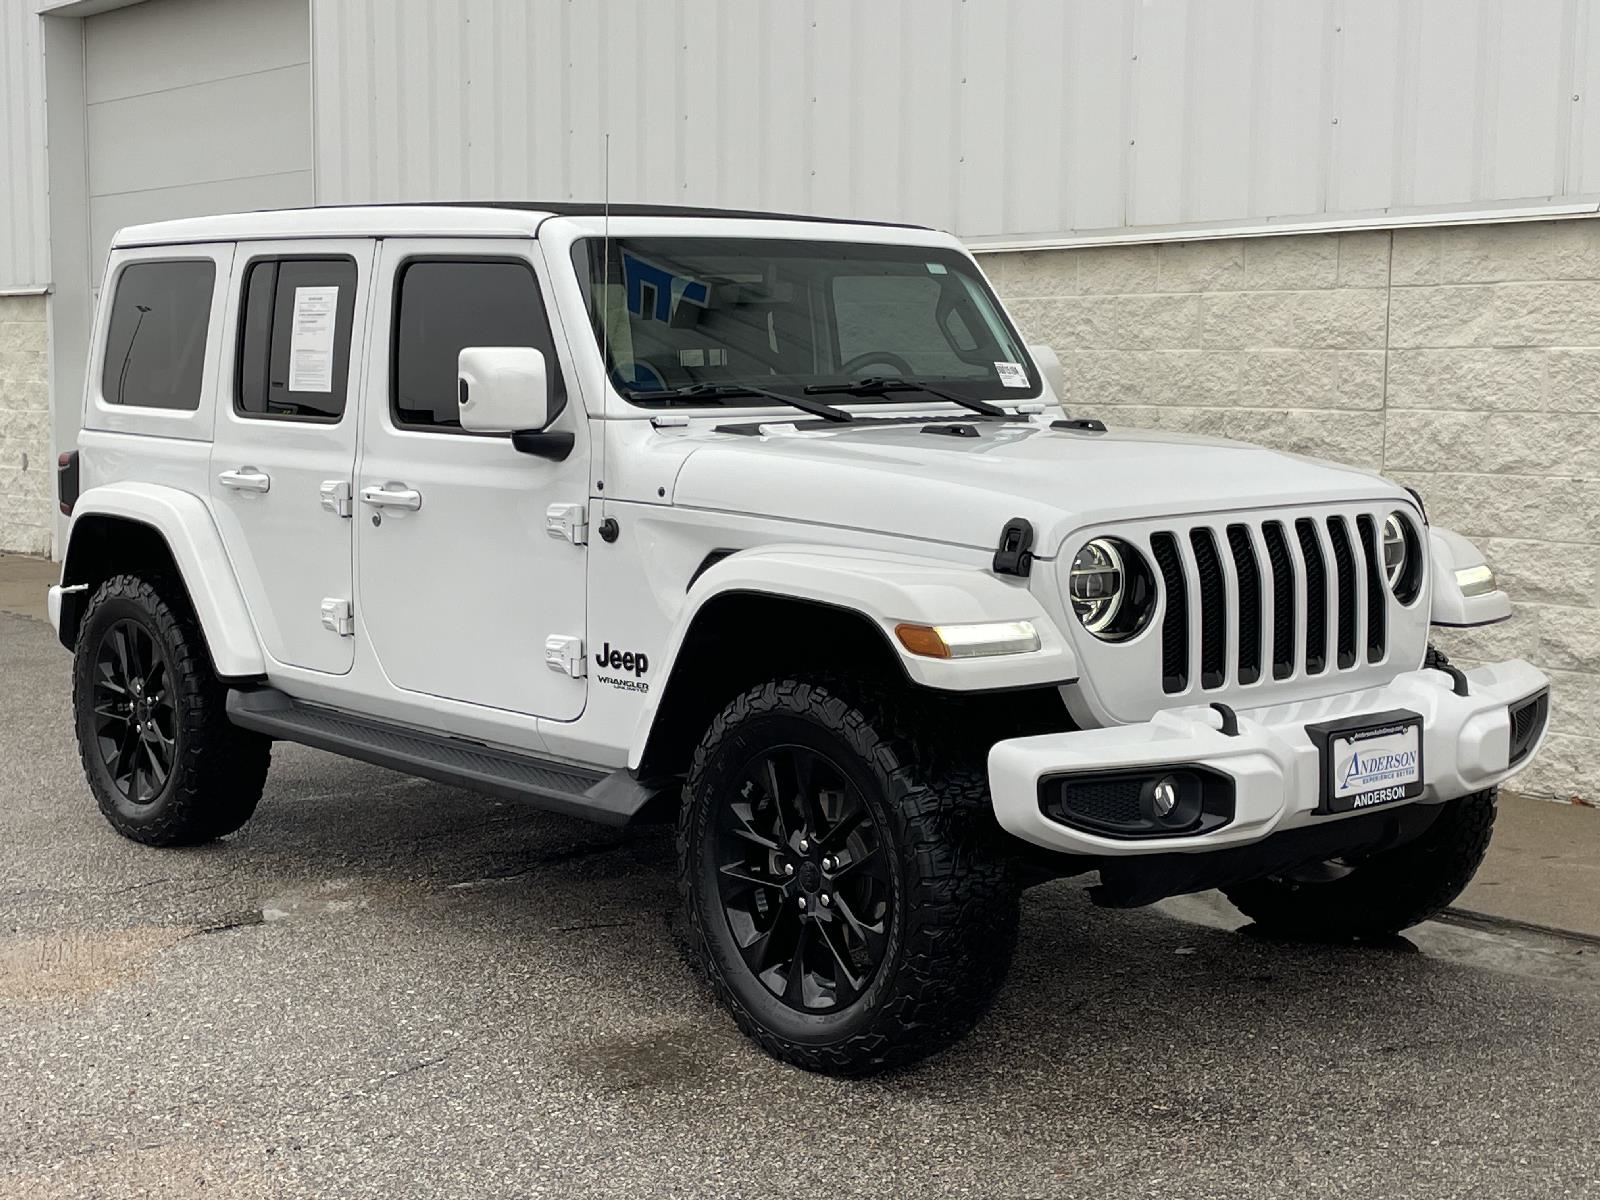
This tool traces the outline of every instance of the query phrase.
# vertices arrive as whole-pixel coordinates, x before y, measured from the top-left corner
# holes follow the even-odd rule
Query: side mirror
[[[1049,344],[1030,344],[1027,349],[1041,373],[1048,388],[1053,392],[1054,404],[1063,405],[1065,396],[1065,382],[1064,371],[1058,356]]]
[[[543,430],[552,420],[546,360],[541,350],[525,347],[468,347],[460,351],[458,361],[458,397],[461,426],[468,431],[482,433],[512,433]]]

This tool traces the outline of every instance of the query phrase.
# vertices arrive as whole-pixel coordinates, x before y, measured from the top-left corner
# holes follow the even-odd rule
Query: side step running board
[[[229,690],[226,707],[231,721],[240,727],[425,778],[510,799],[529,801],[540,808],[616,826],[628,825],[657,793],[624,770],[606,773],[319,706],[302,703],[275,689]]]

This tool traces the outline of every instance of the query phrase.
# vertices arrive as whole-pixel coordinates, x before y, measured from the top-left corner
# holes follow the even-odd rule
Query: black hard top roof
[[[930,228],[912,223],[757,210],[677,205],[597,202],[591,201],[462,200],[456,201],[388,202],[373,204],[318,205],[330,208],[361,207],[423,207],[507,209],[550,213],[557,216],[597,217],[609,214],[615,217],[675,217],[774,220],[922,229]]]

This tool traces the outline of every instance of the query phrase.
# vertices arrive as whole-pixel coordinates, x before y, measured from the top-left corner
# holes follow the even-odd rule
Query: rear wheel
[[[120,575],[103,582],[91,599],[79,627],[74,664],[75,724],[84,771],[103,815],[118,832],[135,841],[164,846],[201,843],[237,830],[251,817],[263,789],[270,753],[270,739],[232,726],[225,713],[225,689],[213,672],[198,625],[179,587],[169,579]]]
[[[1334,861],[1316,878],[1267,877],[1222,889],[1233,905],[1267,931],[1282,936],[1324,941],[1370,940],[1389,936],[1437,915],[1460,894],[1480,866],[1491,838],[1498,790],[1492,789],[1448,802],[1420,837],[1399,847],[1350,862]]]
[[[741,695],[712,723],[691,767],[679,828],[679,870],[693,953],[741,1028],[774,1056],[803,1068],[845,1075],[868,1074],[906,1064],[950,1045],[982,1018],[1000,987],[1013,949],[1018,918],[1018,892],[998,847],[981,766],[947,758],[928,736],[897,727],[888,704],[870,688],[790,679],[765,684]]]

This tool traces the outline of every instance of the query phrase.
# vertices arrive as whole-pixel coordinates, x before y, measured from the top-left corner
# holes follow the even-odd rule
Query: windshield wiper
[[[741,396],[760,396],[798,409],[832,422],[845,423],[854,420],[850,413],[804,394],[790,394],[749,384],[720,384],[701,382],[677,388],[643,393],[631,391],[623,393],[631,400],[686,400],[735,398]]]
[[[984,400],[964,396],[925,384],[894,377],[870,376],[847,383],[810,385],[803,389],[808,394],[845,394],[855,396],[882,396],[893,392],[918,391],[952,402],[979,413],[991,416],[1007,416],[1007,410]]]

